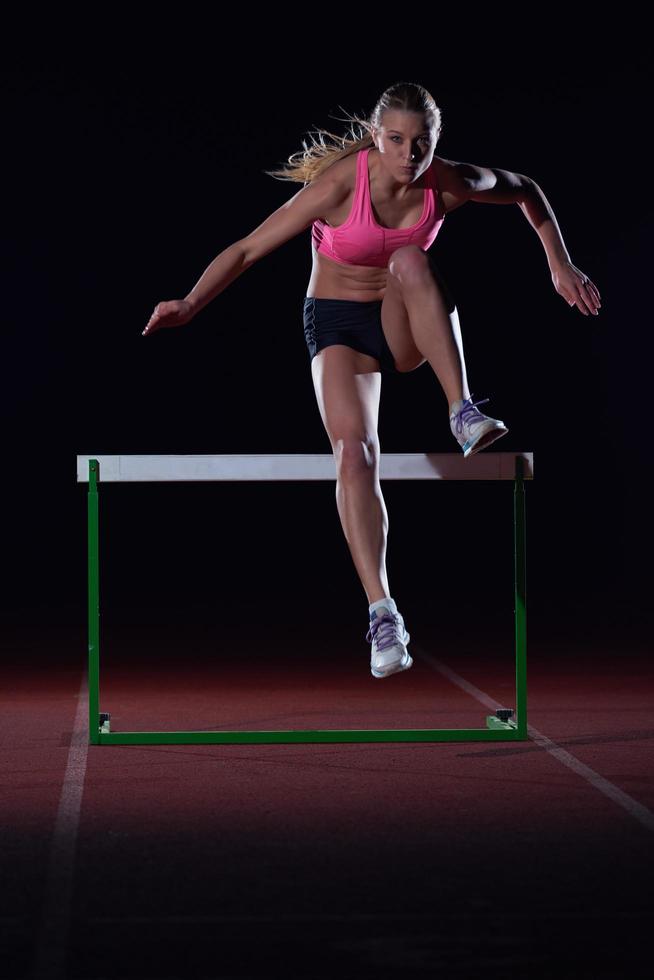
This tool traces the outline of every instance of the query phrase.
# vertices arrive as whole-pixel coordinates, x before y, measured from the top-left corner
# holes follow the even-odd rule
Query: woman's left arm
[[[552,208],[538,184],[529,177],[497,168],[491,168],[451,161],[443,161],[449,165],[446,172],[447,178],[442,189],[454,196],[454,208],[468,200],[484,203],[517,203],[540,238],[546,253],[555,289],[571,306],[576,304],[584,315],[596,314],[601,305],[599,291],[593,282],[572,263]]]
[[[516,201],[532,226],[539,236],[546,253],[553,281],[556,291],[566,299],[571,306],[576,304],[582,312],[597,314],[601,304],[599,291],[593,282],[579,269],[572,262],[565,246],[555,215],[540,186],[530,178],[523,177],[524,182],[521,195]]]

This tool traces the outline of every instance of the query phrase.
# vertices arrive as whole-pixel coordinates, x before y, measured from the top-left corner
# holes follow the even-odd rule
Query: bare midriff
[[[353,300],[362,302],[380,300],[384,297],[388,272],[388,268],[361,266],[340,263],[320,254],[312,246],[313,264],[306,295],[310,297]]]

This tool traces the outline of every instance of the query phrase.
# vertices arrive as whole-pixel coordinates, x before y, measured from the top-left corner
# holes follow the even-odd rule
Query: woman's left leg
[[[470,396],[467,379],[462,337],[458,314],[454,302],[445,285],[431,265],[429,257],[417,244],[396,249],[389,262],[387,284],[381,308],[382,325],[387,342],[393,354],[398,370],[403,372],[413,370],[427,360],[437,376],[448,401],[448,408],[455,402]]]

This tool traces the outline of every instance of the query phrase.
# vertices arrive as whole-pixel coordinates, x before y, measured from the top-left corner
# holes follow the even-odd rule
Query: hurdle
[[[262,731],[111,731],[111,712],[100,712],[99,483],[106,482],[242,481],[336,481],[336,462],[332,454],[204,455],[77,455],[77,483],[88,483],[87,507],[88,529],[88,651],[89,745],[145,744],[229,744],[298,743],[523,741],[527,740],[526,595],[526,540],[525,481],[533,478],[533,453],[507,452],[482,452],[466,459],[461,453],[379,454],[379,480],[442,480],[513,481],[515,672],[515,708],[498,708],[495,714],[485,716],[485,727],[453,729],[345,729]]]

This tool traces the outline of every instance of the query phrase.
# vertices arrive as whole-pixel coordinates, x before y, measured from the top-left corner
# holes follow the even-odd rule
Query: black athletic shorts
[[[334,344],[342,344],[378,359],[382,372],[390,372],[397,373],[394,363],[394,359],[383,332],[381,321],[382,300],[370,301],[354,301],[339,299],[318,298],[305,296],[303,308],[304,331],[310,362],[321,349]]]
[[[381,321],[382,300],[360,301],[309,297],[305,295],[303,302],[304,333],[310,362],[321,349],[334,344],[343,344],[378,359],[382,373],[399,373],[395,367],[394,358],[386,340]],[[428,252],[430,266],[440,286],[450,313],[454,308],[454,302],[451,294]]]

